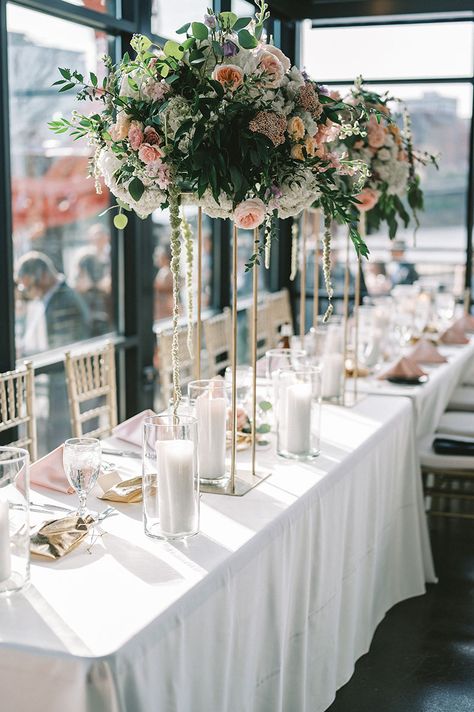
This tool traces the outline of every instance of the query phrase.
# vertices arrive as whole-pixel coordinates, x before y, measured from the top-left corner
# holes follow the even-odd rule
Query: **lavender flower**
[[[204,16],[204,23],[207,27],[211,29],[215,29],[216,27],[216,17],[212,14],[207,14],[207,12]]]
[[[239,51],[238,47],[235,43],[230,40],[226,40],[223,44],[223,53],[226,58],[235,56]]]
[[[273,196],[277,199],[282,197],[283,194],[279,186],[272,184],[271,188],[271,192]]]
[[[329,89],[327,86],[323,85],[318,85],[318,90],[320,94],[324,95],[329,96]]]

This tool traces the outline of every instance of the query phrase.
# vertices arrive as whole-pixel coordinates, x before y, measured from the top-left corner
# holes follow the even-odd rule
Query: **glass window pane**
[[[172,318],[173,300],[172,291],[173,285],[170,264],[171,260],[169,210],[157,210],[152,214],[155,250],[154,255],[155,276],[154,283],[154,321]],[[206,309],[211,305],[212,291],[212,220],[207,216],[203,214],[202,227],[202,243],[203,247],[202,264],[202,310]],[[196,294],[197,284],[197,240],[198,236],[197,213],[197,208],[189,206],[185,209],[186,218],[191,227],[193,239],[193,275],[194,295]],[[183,244],[180,268],[180,309],[182,314],[187,316],[186,281],[186,258]],[[194,311],[196,308],[196,301],[194,297]]]
[[[311,76],[320,81],[339,80],[353,80],[355,71],[366,79],[433,77],[462,77],[471,75],[473,63],[473,35],[472,22],[361,27],[312,29],[309,20],[304,24],[303,37],[303,64]]]
[[[116,11],[116,0],[64,0],[67,2],[74,5],[86,8],[93,11],[101,13],[105,13],[114,15]]]
[[[8,25],[9,81],[14,253],[17,284],[16,301],[16,337],[18,358],[109,332],[113,329],[110,256],[111,238],[109,215],[98,216],[109,204],[109,193],[104,187],[100,195],[96,194],[94,181],[87,178],[89,149],[83,142],[75,142],[64,135],[57,136],[48,129],[47,122],[60,115],[68,116],[73,109],[93,110],[93,105],[79,106],[71,93],[59,94],[51,84],[58,75],[56,67],[72,67],[84,72],[92,70],[100,77],[102,69],[101,56],[108,51],[108,37],[103,33],[10,4],[7,15]]]
[[[213,5],[209,0],[195,0],[183,2],[170,2],[170,0],[152,0],[151,29],[153,33],[162,37],[171,38],[181,38],[182,40],[183,35],[177,35],[176,30],[186,23],[192,21],[202,21],[208,7]]]
[[[232,11],[236,13],[240,17],[253,17],[255,13],[255,7],[254,3],[247,0],[232,0]]]
[[[46,374],[40,374],[35,377],[35,398],[38,451],[38,457],[42,457],[55,448],[71,436],[70,420],[64,368],[61,363],[54,366],[54,370]]]

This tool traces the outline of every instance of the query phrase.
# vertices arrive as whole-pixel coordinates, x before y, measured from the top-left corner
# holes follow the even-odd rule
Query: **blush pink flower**
[[[243,72],[241,68],[236,65],[230,64],[221,64],[216,66],[212,74],[212,78],[220,83],[225,88],[234,91],[243,83]]]
[[[319,125],[314,137],[318,146],[324,143],[329,143],[335,140],[338,136],[340,131],[340,127],[336,124],[328,119],[325,124]]]
[[[151,164],[155,162],[161,158],[162,154],[158,147],[151,145],[147,143],[142,143],[139,149],[138,154],[139,158],[143,163],[147,165]]]
[[[115,124],[110,127],[109,132],[111,136],[113,141],[119,141],[123,140],[127,137],[129,129],[131,125],[131,121],[130,117],[123,112],[120,112],[117,116]]]
[[[353,147],[355,150],[359,150],[363,148],[364,146],[364,141],[359,139],[354,143]]]
[[[151,126],[147,126],[144,130],[144,138],[145,142],[151,145],[158,145],[162,142],[159,135],[155,128]]]
[[[274,46],[270,45],[265,45],[265,51],[270,53],[274,55],[280,62],[283,68],[284,73],[288,72],[291,66],[291,63],[288,57],[278,48]]]
[[[264,49],[260,54],[258,62],[258,69],[261,73],[263,82],[264,85],[270,88],[275,88],[279,87],[285,73],[284,68],[281,62],[275,54]]]
[[[144,140],[144,134],[142,128],[142,124],[137,121],[132,121],[128,133],[128,138],[131,149],[135,151],[139,149]]]
[[[360,212],[366,212],[374,208],[378,201],[380,194],[377,190],[367,187],[362,190],[356,197],[359,202],[357,206]]]
[[[153,101],[162,101],[171,90],[170,85],[163,81],[157,81],[150,79],[142,87],[142,92],[145,97]]]
[[[237,205],[234,211],[234,221],[237,227],[244,229],[253,229],[262,224],[265,217],[266,211],[265,206],[262,200],[256,198],[252,199],[246,200]]]
[[[368,141],[369,146],[374,149],[378,149],[382,147],[385,143],[386,137],[387,132],[385,127],[378,123],[376,117],[372,115],[369,120],[367,127],[367,131]]]

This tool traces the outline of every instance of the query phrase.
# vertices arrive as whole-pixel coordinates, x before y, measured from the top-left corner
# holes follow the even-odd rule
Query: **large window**
[[[10,4],[7,9],[8,35],[13,234],[16,291],[15,295],[16,345],[18,357],[28,356],[110,332],[114,327],[110,253],[111,233],[108,218],[99,215],[109,204],[108,190],[103,185],[101,194],[97,194],[93,179],[87,179],[88,147],[51,133],[46,123],[60,115],[68,115],[77,106],[71,94],[59,94],[51,84],[57,77],[57,67],[74,67],[83,72],[93,71],[100,76],[101,66],[100,57],[109,50],[107,34]]]
[[[367,291],[375,295],[387,293],[403,272],[410,281],[417,281],[428,287],[443,286],[461,296],[464,288],[466,258],[470,237],[468,233],[468,200],[470,161],[470,136],[472,112],[473,23],[467,22],[312,28],[311,22],[305,22],[303,29],[303,64],[313,77],[345,96],[349,93],[357,70],[376,92],[387,92],[405,102],[411,115],[415,147],[439,155],[439,171],[432,166],[419,168],[425,200],[425,210],[420,215],[420,227],[415,236],[412,224],[408,229],[399,228],[395,244],[389,242],[387,227],[366,236],[371,254],[369,262],[363,265]],[[348,51],[331,51],[335,46]],[[392,107],[397,112],[397,102]]]

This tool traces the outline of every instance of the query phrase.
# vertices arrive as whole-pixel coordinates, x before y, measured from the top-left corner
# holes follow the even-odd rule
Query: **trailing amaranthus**
[[[328,299],[328,306],[323,317],[323,323],[327,322],[333,311],[332,297],[334,292],[331,277],[331,240],[332,236],[331,231],[331,217],[325,214],[324,219],[323,251],[323,272]]]
[[[173,319],[172,326],[173,330],[172,341],[172,368],[173,390],[173,414],[177,418],[178,409],[182,396],[180,380],[179,355],[179,333],[178,329],[179,315],[179,288],[180,266],[181,247],[180,234],[181,223],[180,214],[180,190],[171,185],[169,192],[169,204],[171,235],[170,239],[171,253],[171,261],[170,266],[173,278]]]
[[[291,260],[290,281],[294,281],[296,277],[297,272],[298,254],[298,237],[299,231],[297,219],[293,219],[293,223],[291,229],[292,240],[291,245]]]
[[[183,209],[182,214],[181,229],[184,243],[186,258],[186,287],[187,309],[188,318],[187,323],[187,346],[190,357],[193,358],[193,283],[193,237],[191,227],[186,219]]]

